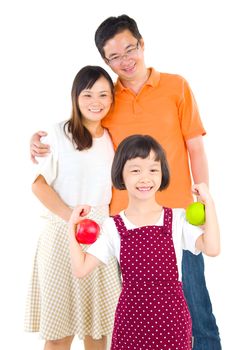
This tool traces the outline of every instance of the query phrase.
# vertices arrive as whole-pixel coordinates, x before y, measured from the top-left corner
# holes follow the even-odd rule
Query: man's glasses
[[[139,48],[139,42],[138,40],[136,45],[129,45],[131,46],[127,49],[123,55],[116,55],[111,58],[105,58],[108,64],[113,66],[116,65],[120,64],[123,59],[128,59],[128,58],[136,56]]]

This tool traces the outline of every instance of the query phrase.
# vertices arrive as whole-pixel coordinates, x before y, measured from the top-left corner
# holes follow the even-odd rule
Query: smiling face
[[[161,162],[156,160],[156,156],[154,152],[155,151],[151,151],[148,157],[143,159],[139,157],[128,160],[126,162],[123,169],[123,177],[124,183],[128,193],[130,199],[137,199],[142,200],[154,198],[155,193],[159,190],[161,183],[162,179]]]
[[[78,103],[82,116],[82,121],[85,126],[89,125],[89,123],[96,123],[102,120],[106,115],[109,111],[113,100],[113,98],[110,85],[106,78],[105,79],[102,75],[94,84],[91,88],[88,88],[81,91],[78,99]]]
[[[144,59],[144,44],[143,39],[137,40],[128,29],[116,34],[113,38],[112,38],[107,41],[103,48],[104,49],[105,61],[110,67],[119,77],[123,81],[127,81],[134,80],[143,75],[146,74],[146,69]]]

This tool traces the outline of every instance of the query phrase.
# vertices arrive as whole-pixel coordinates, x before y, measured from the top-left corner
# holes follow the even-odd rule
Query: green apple
[[[187,207],[186,212],[186,218],[187,220],[190,224],[198,226],[199,225],[203,225],[205,221],[205,209],[204,204],[203,204],[199,202],[194,202]]]

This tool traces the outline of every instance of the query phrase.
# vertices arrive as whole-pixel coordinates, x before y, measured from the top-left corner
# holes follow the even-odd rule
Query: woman
[[[74,206],[88,203],[92,208],[89,217],[101,224],[104,218],[109,215],[109,205],[111,198],[111,187],[110,172],[114,153],[112,143],[108,131],[101,126],[101,120],[109,112],[113,99],[113,82],[105,70],[97,66],[86,66],[79,71],[74,80],[72,90],[72,114],[69,120],[56,124],[46,140],[51,146],[51,152],[49,157],[43,158],[38,167],[32,187],[33,192],[48,210],[45,228],[39,240],[35,261],[31,287],[28,299],[26,318],[26,331],[40,332],[41,337],[45,340],[45,350],[61,349],[68,350],[75,335],[84,340],[85,350],[106,350],[106,336],[112,332],[114,313],[121,287],[117,261],[113,258],[109,266],[101,267],[88,277],[83,280],[76,280],[72,275],[70,259],[67,224]]]

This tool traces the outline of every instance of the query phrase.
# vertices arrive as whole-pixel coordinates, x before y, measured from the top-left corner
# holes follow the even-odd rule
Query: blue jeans
[[[215,318],[212,312],[212,307],[208,291],[207,290],[204,273],[204,262],[202,254],[198,255],[197,256],[188,251],[183,251],[182,268],[182,276],[183,288],[185,296],[190,312],[192,318],[194,342],[193,350],[221,350],[221,346],[219,333]]]

